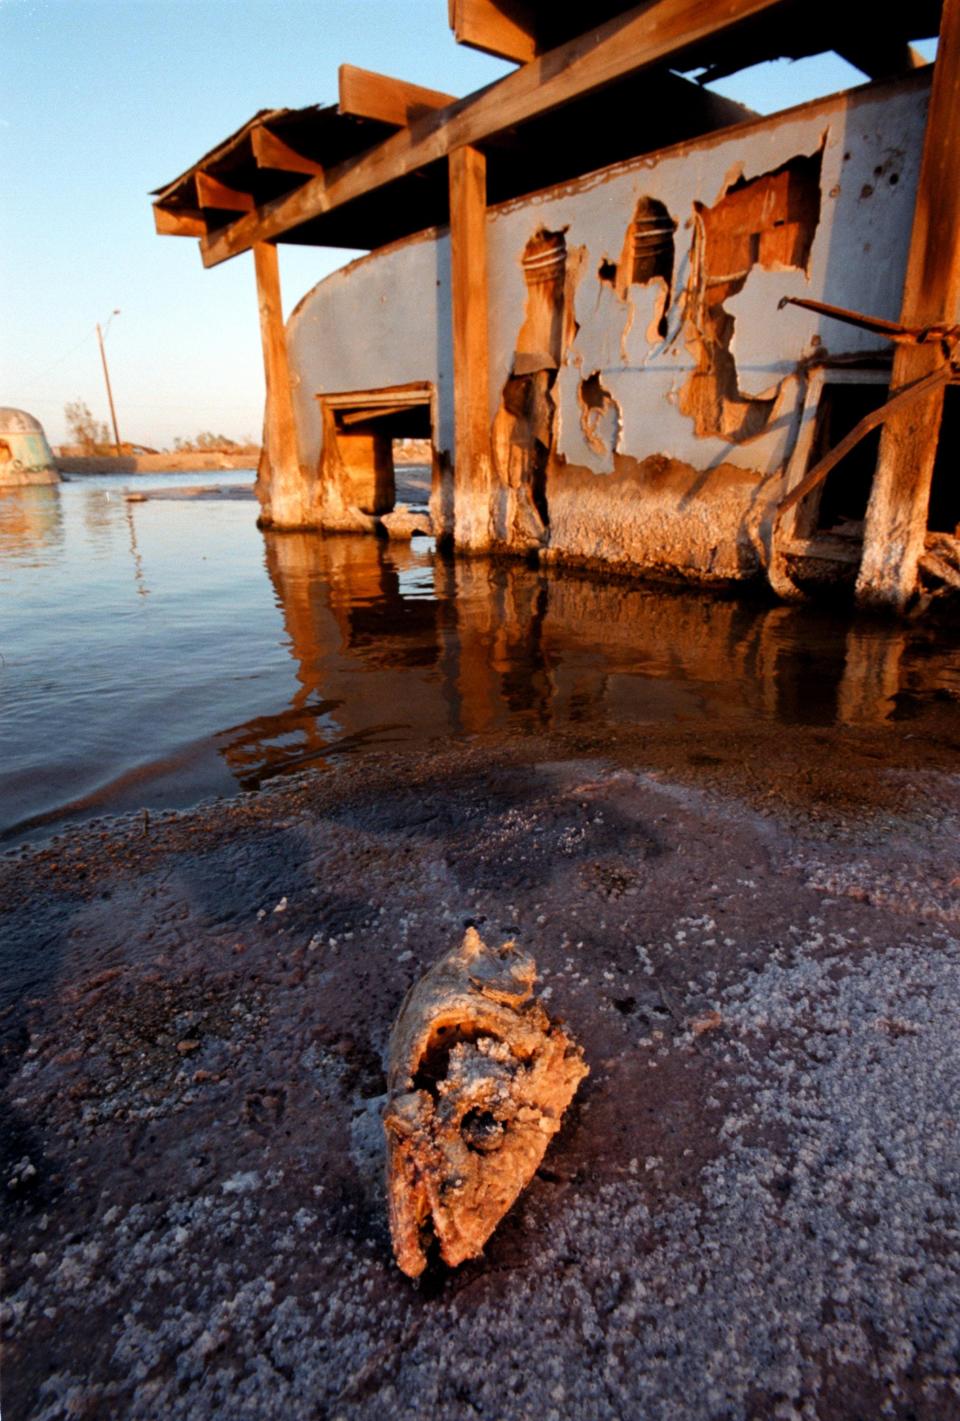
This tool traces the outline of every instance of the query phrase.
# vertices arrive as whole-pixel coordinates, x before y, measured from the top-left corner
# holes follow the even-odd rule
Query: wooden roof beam
[[[457,97],[348,64],[341,64],[338,74],[340,114],[381,122],[399,128],[405,127],[425,114],[445,108],[457,102]]]
[[[233,211],[254,214],[256,206],[253,196],[249,193],[239,191],[224,184],[207,172],[197,171],[195,175],[197,201],[199,208],[226,211]]]
[[[495,56],[523,64],[530,62],[537,53],[534,7],[520,0],[448,0],[449,23],[457,42]]]
[[[203,264],[213,266],[248,249],[257,241],[274,240],[286,232],[450,155],[456,149],[490,140],[494,135],[654,64],[663,64],[691,45],[773,7],[780,0],[726,0],[722,7],[704,4],[704,0],[652,0],[533,60],[484,90],[419,119],[360,156],[338,165],[322,178],[312,178],[294,192],[266,204],[201,241]]]
[[[300,154],[265,126],[259,124],[251,130],[251,147],[257,167],[275,171],[290,172],[311,176],[322,176],[324,172],[323,166],[314,160]]]
[[[199,215],[172,211],[154,203],[153,209],[156,234],[197,238],[207,235],[207,222]]]

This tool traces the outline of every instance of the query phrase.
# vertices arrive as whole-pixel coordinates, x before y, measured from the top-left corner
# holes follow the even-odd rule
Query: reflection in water
[[[138,595],[143,596],[149,595],[149,590],[146,586],[143,571],[142,557],[138,546],[132,506],[129,502],[124,502],[125,516],[129,531],[130,550],[133,563],[135,584]]]
[[[431,747],[464,737],[573,730],[579,742],[599,750],[623,727],[675,728],[708,755],[711,735],[754,725],[876,725],[911,719],[928,739],[954,744],[960,685],[960,651],[931,628],[852,620],[827,610],[764,604],[537,569],[523,563],[440,558],[428,543],[388,544],[369,538],[257,532],[254,503],[167,498],[130,505],[123,498],[125,479],[0,495],[0,703],[11,727],[0,763],[0,841],[8,842],[94,812],[187,805],[203,797],[254,788],[275,776],[381,746]]]
[[[887,721],[896,709],[896,698],[901,686],[903,660],[908,646],[907,632],[899,626],[885,626],[879,636],[876,626],[850,626],[846,640],[846,653],[837,691],[837,720],[845,724],[872,724]]]
[[[95,489],[84,487],[82,491],[83,524],[91,547],[106,550],[116,533],[118,521],[126,508],[122,490],[111,490]]]
[[[0,489],[0,551],[4,558],[15,558],[24,563],[32,559],[32,555],[46,547],[54,547],[63,541],[63,522],[58,485],[40,487]]]
[[[508,730],[537,732],[586,724],[597,736],[619,724],[700,724],[705,731],[758,718],[791,724],[882,723],[894,716],[908,634],[901,626],[849,622],[804,608],[765,605],[538,570],[520,562],[441,558],[407,544],[383,544],[370,539],[267,532],[266,564],[283,616],[299,687],[286,710],[251,720],[221,736],[222,753],[244,787],[370,744],[411,742]],[[954,658],[951,681],[960,690]]]

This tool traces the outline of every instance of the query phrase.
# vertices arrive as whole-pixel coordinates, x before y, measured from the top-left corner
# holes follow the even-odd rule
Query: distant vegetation
[[[77,447],[83,455],[107,455],[115,453],[115,447],[105,423],[96,421],[86,403],[78,399],[65,405],[64,414],[71,445]]]
[[[259,445],[248,436],[243,441],[235,441],[222,434],[215,434],[206,430],[192,439],[176,438],[173,443],[173,451],[185,453],[202,452],[244,453],[258,451]]]
[[[116,453],[116,447],[105,423],[96,420],[86,403],[79,399],[65,404],[64,413],[69,439],[61,448],[59,453],[86,456],[108,456]],[[192,438],[175,437],[171,452],[191,453],[258,454],[260,445],[248,436],[242,441],[233,440],[222,434],[205,431]],[[123,441],[120,446],[121,455],[160,452],[146,446]]]

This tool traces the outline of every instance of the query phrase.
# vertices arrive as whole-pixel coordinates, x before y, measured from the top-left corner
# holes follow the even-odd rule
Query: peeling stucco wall
[[[783,296],[808,296],[895,320],[898,315],[930,79],[921,71],[895,83],[873,85],[623,164],[491,210],[488,223],[490,420],[498,482],[489,514],[492,546],[543,549],[549,557],[674,569],[705,577],[746,577],[763,557],[762,527],[797,435],[810,359],[884,349],[870,334],[779,303]],[[326,279],[301,302],[288,328],[303,463],[316,468],[321,436],[316,394],[428,380],[437,388],[437,445],[453,449],[448,238],[435,232],[387,248]],[[563,236],[564,275],[553,322],[531,302],[530,256],[545,233]],[[733,273],[719,272],[718,230],[747,208],[761,212],[759,232],[742,223],[731,250],[751,257]],[[719,287],[721,314],[704,344],[703,274],[733,278]],[[667,214],[646,266],[636,260],[635,222]],[[707,402],[691,395],[699,382],[713,380]],[[817,186],[811,218],[810,175]]]

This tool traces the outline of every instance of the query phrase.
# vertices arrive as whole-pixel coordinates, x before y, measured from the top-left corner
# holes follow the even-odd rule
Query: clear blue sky
[[[42,420],[53,443],[64,440],[63,403],[79,397],[104,421],[108,414],[93,327],[119,308],[106,341],[122,438],[158,447],[208,428],[235,438],[260,435],[263,392],[254,278],[249,255],[204,272],[195,241],[155,237],[148,192],[182,171],[259,109],[335,101],[337,66],[346,61],[459,94],[468,93],[510,67],[453,43],[442,0],[0,0],[0,48],[5,60],[0,96],[0,308],[3,312],[0,403],[28,409]],[[833,57],[764,67],[715,87],[764,112],[863,81],[857,71]],[[355,253],[280,247],[286,311],[316,282]]]

